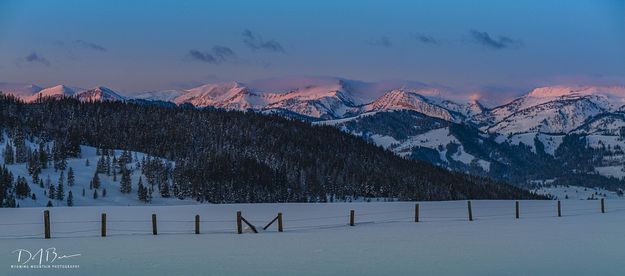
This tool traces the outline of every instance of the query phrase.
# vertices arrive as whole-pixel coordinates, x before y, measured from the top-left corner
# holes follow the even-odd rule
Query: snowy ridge
[[[164,101],[171,102],[176,98],[181,96],[181,95],[185,94],[186,90],[161,90],[159,91],[153,91],[145,92],[133,97],[135,99],[154,101]]]
[[[91,89],[86,89],[64,85],[61,84],[43,89],[37,86],[31,85],[18,85],[14,84],[8,85],[4,85],[0,83],[0,91],[16,96],[26,102],[33,102],[37,100],[48,98],[57,98],[71,97],[76,98],[82,101],[124,101],[126,98],[109,88],[102,86],[95,87]]]
[[[404,109],[419,112],[429,116],[455,122],[457,119],[450,111],[440,106],[431,103],[423,96],[413,92],[409,92],[402,90],[394,90],[387,93],[372,103],[367,105],[363,108],[365,112],[378,111],[387,111],[402,110]]]
[[[32,84],[14,83],[4,82],[0,82],[0,92],[18,97],[25,97],[30,96],[42,90],[42,88],[38,86]]]

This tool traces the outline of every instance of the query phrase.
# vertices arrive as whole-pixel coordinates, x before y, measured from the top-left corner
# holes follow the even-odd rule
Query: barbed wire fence
[[[590,216],[606,213],[605,200],[601,199],[599,205],[561,209],[560,200],[557,204],[557,208],[546,208],[555,206],[544,206],[532,205],[524,207],[521,212],[518,200],[514,207],[504,206],[492,206],[477,208],[472,207],[469,200],[466,207],[460,206],[422,206],[416,202],[413,210],[404,209],[388,211],[381,211],[359,212],[353,209],[346,209],[344,215],[337,214],[325,216],[299,217],[288,217],[283,220],[281,212],[272,220],[247,220],[242,216],[240,211],[231,219],[201,219],[197,213],[194,219],[157,219],[157,214],[152,214],[152,219],[107,219],[104,212],[100,220],[68,220],[50,221],[50,210],[44,210],[44,219],[40,222],[12,222],[0,223],[0,229],[8,229],[8,231],[0,231],[0,240],[5,239],[75,238],[84,237],[99,237],[137,235],[156,235],[233,234],[271,232],[284,232],[302,232],[329,229],[346,228],[358,226],[365,227],[376,224],[407,223],[415,224],[465,221],[469,222],[478,221],[529,219],[586,216]],[[625,207],[608,209],[609,213],[625,213]],[[277,220],[279,226],[267,230]],[[53,227],[59,225],[68,225],[58,230]],[[243,221],[248,227],[244,228]]]

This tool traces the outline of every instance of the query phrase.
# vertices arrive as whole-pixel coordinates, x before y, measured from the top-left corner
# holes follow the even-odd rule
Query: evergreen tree
[[[160,191],[161,197],[165,198],[169,198],[170,196],[169,185],[168,181],[164,181],[160,187]]]
[[[145,187],[142,180],[142,177],[139,178],[138,187],[138,198],[143,202],[150,202],[150,197],[148,188]]]
[[[23,199],[29,196],[31,191],[26,179],[23,177],[18,177],[17,182],[15,186],[15,193],[17,198],[19,199]]]
[[[7,164],[13,164],[14,162],[14,155],[13,146],[9,143],[8,142],[5,146],[4,153],[4,163]]]
[[[122,168],[122,172],[120,183],[120,192],[123,193],[130,193],[132,190],[130,172],[124,165]]]
[[[14,140],[15,154],[15,163],[23,163],[28,162],[28,156],[30,152],[30,150],[27,146],[26,144],[26,140],[23,132],[18,130],[15,134]]]
[[[97,199],[98,198],[98,194],[97,190],[94,190],[93,199]]]
[[[96,167],[96,171],[99,173],[106,173],[106,170],[107,166],[105,157],[102,154],[98,160]]]
[[[102,197],[106,197],[107,193],[107,192],[106,188],[103,188],[102,193]]]
[[[53,207],[53,205],[51,201],[49,200],[46,206],[49,207]]]
[[[64,185],[65,180],[65,176],[64,171],[61,171],[59,175],[59,180],[58,178],[57,186]]]
[[[106,175],[109,176],[111,175],[111,160],[109,155],[107,155],[105,160],[106,166]]]
[[[48,196],[50,199],[54,199],[56,195],[56,190],[54,184],[49,185]]]
[[[32,193],[31,198],[32,200],[36,201],[37,200],[36,195],[35,193]]]
[[[75,184],[75,179],[74,172],[72,168],[73,167],[69,167],[69,169],[67,175],[67,184],[70,188],[71,187]]]
[[[39,162],[41,166],[42,169],[46,169],[48,166],[47,167],[48,161],[48,154],[45,148],[44,147],[44,143],[42,142],[40,143],[39,144],[39,151],[38,149],[39,157]]]
[[[71,206],[69,207],[73,206],[73,195],[71,189],[68,193],[67,202],[67,206]]]
[[[40,188],[44,189],[42,188],[44,188],[44,184],[42,179],[39,179],[39,184]]]
[[[85,190],[83,187],[82,192],[82,196],[85,197]]]
[[[28,172],[32,177],[33,183],[37,183],[39,179],[39,175],[41,171],[41,165],[39,159],[39,154],[36,149],[33,153],[29,151],[28,160]]]
[[[85,164],[86,167],[89,167],[90,166],[89,159],[86,159]]]
[[[59,182],[57,186],[56,193],[56,199],[61,201],[64,200],[65,196],[64,191],[63,171],[61,171],[61,176],[60,174]]]
[[[97,172],[96,172],[93,177],[91,181],[91,185],[93,189],[99,189],[101,184],[99,177]]]

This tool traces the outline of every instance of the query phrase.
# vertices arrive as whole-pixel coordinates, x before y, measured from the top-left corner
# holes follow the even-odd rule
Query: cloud
[[[203,52],[199,50],[193,49],[189,50],[188,55],[190,57],[194,60],[207,63],[214,64],[220,64],[224,62],[230,61],[237,56],[234,51],[230,47],[216,45],[209,51]]]
[[[33,52],[20,60],[29,63],[38,63],[43,65],[50,66],[50,63],[46,58],[41,55],[36,53],[37,52]]]
[[[480,44],[485,47],[490,49],[497,50],[509,48],[517,48],[522,46],[522,41],[518,40],[505,36],[497,36],[496,38],[492,36],[486,32],[483,32],[475,30],[470,30],[470,34],[474,42]]]
[[[244,44],[248,46],[251,50],[262,50],[270,52],[284,53],[285,51],[281,44],[273,39],[269,40],[265,40],[259,35],[254,33],[248,29],[245,29],[242,34]]]
[[[108,51],[104,47],[100,45],[95,43],[82,40],[78,40],[74,41],[74,44],[80,47],[87,49],[103,52],[104,52]]]
[[[439,45],[440,43],[441,42],[431,36],[423,34],[416,34],[414,37],[417,41],[424,44]]]
[[[378,47],[385,47],[387,48],[392,46],[392,42],[391,41],[388,37],[384,36],[380,37],[380,38],[368,41],[367,44]]]

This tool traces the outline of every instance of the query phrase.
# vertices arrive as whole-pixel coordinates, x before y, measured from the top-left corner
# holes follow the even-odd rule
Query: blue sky
[[[156,89],[188,87],[209,82],[233,80],[243,81],[284,76],[335,76],[368,81],[399,79],[442,84],[462,90],[517,92],[541,85],[558,84],[594,84],[625,85],[625,0],[511,1],[498,0],[452,1],[207,1],[58,1],[0,0],[0,81],[36,83],[45,86],[61,83],[84,87],[106,85],[126,93]]]

